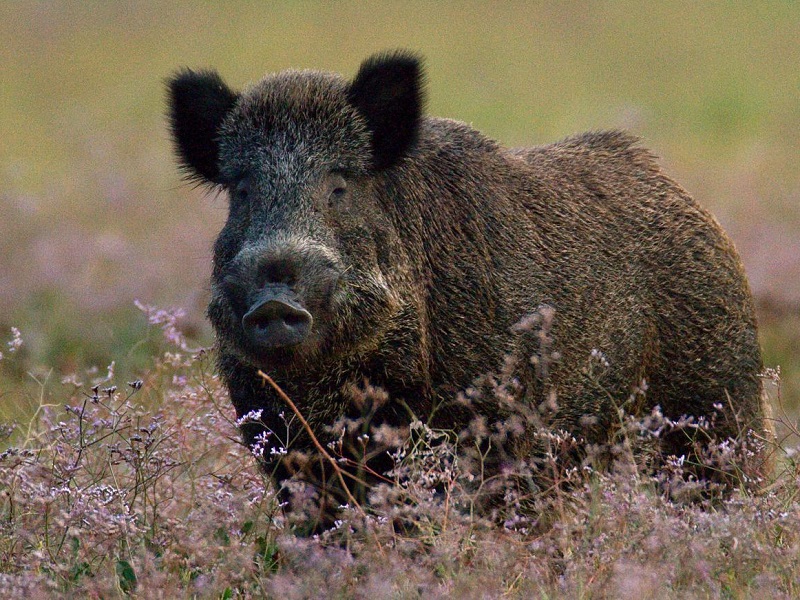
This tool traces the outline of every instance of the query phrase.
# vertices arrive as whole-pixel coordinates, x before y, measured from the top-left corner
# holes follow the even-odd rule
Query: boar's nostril
[[[310,332],[313,320],[311,314],[295,301],[286,297],[265,294],[266,297],[260,298],[243,317],[242,324],[245,332],[253,342],[262,347],[273,348],[288,346],[298,344],[305,340]]]

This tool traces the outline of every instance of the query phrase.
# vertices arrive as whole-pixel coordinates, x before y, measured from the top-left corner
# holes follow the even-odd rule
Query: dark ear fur
[[[238,97],[223,81],[216,71],[195,71],[183,69],[167,80],[169,120],[176,153],[189,179],[205,182],[219,183],[219,169],[218,165],[219,149],[217,138],[219,128],[228,112],[232,109]]]
[[[387,168],[395,164],[416,141],[424,102],[422,69],[420,59],[409,51],[374,55],[363,62],[350,87],[349,100],[366,119],[372,135],[373,163],[376,169]]]

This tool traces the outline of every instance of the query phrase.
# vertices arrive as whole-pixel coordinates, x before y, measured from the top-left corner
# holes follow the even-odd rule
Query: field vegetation
[[[796,460],[800,404],[800,8],[792,2],[730,3],[383,3],[175,3],[152,0],[132,2],[8,2],[0,6],[0,95],[0,593],[5,597],[321,597],[654,597],[797,597],[800,593],[800,472]],[[214,66],[235,87],[282,68],[318,68],[352,75],[362,58],[381,48],[411,47],[426,56],[430,113],[464,120],[509,146],[545,143],[581,130],[623,127],[644,138],[672,175],[717,216],[740,250],[758,303],[767,388],[777,421],[778,441],[743,440],[706,457],[714,469],[727,472],[726,489],[693,481],[679,460],[654,471],[647,463],[660,427],[702,428],[700,423],[664,423],[656,413],[638,421],[621,414],[612,470],[598,468],[597,451],[559,434],[549,439],[550,462],[522,466],[497,481],[483,481],[468,437],[427,430],[420,423],[405,446],[388,431],[369,433],[396,440],[397,469],[384,486],[346,508],[336,529],[314,537],[300,535],[309,516],[300,508],[287,512],[237,436],[230,404],[213,371],[213,341],[202,313],[208,296],[211,244],[225,217],[226,198],[182,183],[175,167],[163,115],[163,78],[178,66]],[[551,484],[521,493],[514,482],[526,468],[544,469]],[[475,512],[486,489],[505,490],[493,511]],[[761,444],[776,465],[768,475],[750,451]]]
[[[277,492],[238,437],[225,392],[213,371],[208,350],[191,348],[176,328],[175,313],[143,307],[155,329],[161,328],[166,340],[144,379],[124,382],[112,370],[75,373],[56,382],[38,381],[41,391],[32,419],[0,430],[7,449],[0,454],[0,591],[5,597],[336,598],[632,598],[794,598],[800,591],[800,470],[795,453],[800,433],[788,419],[784,450],[768,437],[721,442],[702,455],[702,463],[718,482],[697,481],[693,465],[675,457],[659,460],[656,441],[667,432],[679,431],[702,439],[706,424],[692,420],[669,421],[656,411],[637,420],[619,412],[619,425],[608,447],[591,446],[546,426],[547,402],[535,410],[513,403],[512,384],[499,373],[482,386],[507,407],[510,417],[492,428],[478,418],[463,432],[435,431],[416,421],[404,430],[371,426],[367,419],[334,423],[342,441],[368,454],[378,447],[391,451],[395,464],[382,483],[367,491],[348,479],[351,493],[333,527],[314,534],[319,498],[314,488],[301,480],[289,482],[289,504]],[[492,477],[483,476],[486,442],[498,443],[523,428],[544,452],[512,463]],[[4,360],[14,361],[25,339],[13,337]],[[354,399],[382,401],[381,391],[366,388]],[[286,406],[287,432],[298,425],[299,415]],[[339,461],[341,444],[331,444],[324,458]],[[775,373],[766,373],[765,384],[774,391],[780,382]],[[284,448],[292,460],[315,460],[294,454],[291,447]],[[779,464],[773,472],[765,468],[765,460]]]

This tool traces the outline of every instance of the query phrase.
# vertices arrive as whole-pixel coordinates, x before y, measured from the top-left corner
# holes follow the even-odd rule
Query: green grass
[[[216,67],[235,87],[282,68],[320,68],[352,75],[365,55],[386,48],[409,47],[426,56],[430,113],[464,120],[509,145],[544,143],[581,130],[624,126],[643,136],[672,174],[719,217],[740,249],[757,296],[774,299],[792,315],[800,305],[800,103],[800,7],[794,2],[729,3],[725,2],[496,3],[354,2],[203,3],[74,1],[53,3],[9,2],[0,5],[0,59],[3,65],[0,111],[0,338],[12,325],[23,329],[31,365],[47,364],[62,371],[117,361],[119,371],[133,377],[145,366],[151,347],[137,343],[146,336],[145,320],[133,306],[133,300],[188,309],[184,325],[203,344],[212,340],[203,316],[212,242],[225,216],[225,202],[182,184],[174,164],[163,115],[163,79],[179,65]],[[786,403],[795,411],[799,404],[797,336],[784,317],[766,315],[763,339],[768,363],[784,365]],[[7,393],[20,380],[6,368],[0,371],[0,393]],[[0,414],[11,409],[0,401]]]

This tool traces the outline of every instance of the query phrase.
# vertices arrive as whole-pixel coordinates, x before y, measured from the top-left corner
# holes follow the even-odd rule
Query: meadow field
[[[800,471],[795,460],[800,397],[800,8],[796,2],[447,2],[178,2],[143,0],[127,2],[5,2],[0,5],[0,514],[0,594],[91,597],[568,597],[797,597],[800,593]],[[410,47],[426,58],[428,113],[463,120],[508,146],[544,144],[583,130],[624,128],[643,138],[671,174],[722,222],[742,256],[758,306],[767,386],[777,419],[776,471],[762,479],[746,474],[747,451],[725,455],[742,484],[732,495],[707,491],[691,503],[666,484],[681,468],[652,474],[640,469],[634,452],[615,472],[554,467],[552,491],[537,498],[540,517],[531,521],[506,515],[498,525],[469,511],[472,489],[459,451],[427,431],[406,451],[394,483],[367,510],[351,505],[337,530],[316,538],[296,537],[298,515],[283,515],[271,488],[237,440],[232,411],[213,371],[213,339],[203,314],[208,297],[211,245],[226,216],[226,198],[182,182],[173,157],[164,114],[164,79],[179,66],[215,67],[234,88],[283,68],[315,68],[353,75],[361,60],[376,50]],[[640,429],[625,436],[624,453],[644,443]],[[401,530],[393,526],[400,517],[414,526]]]

